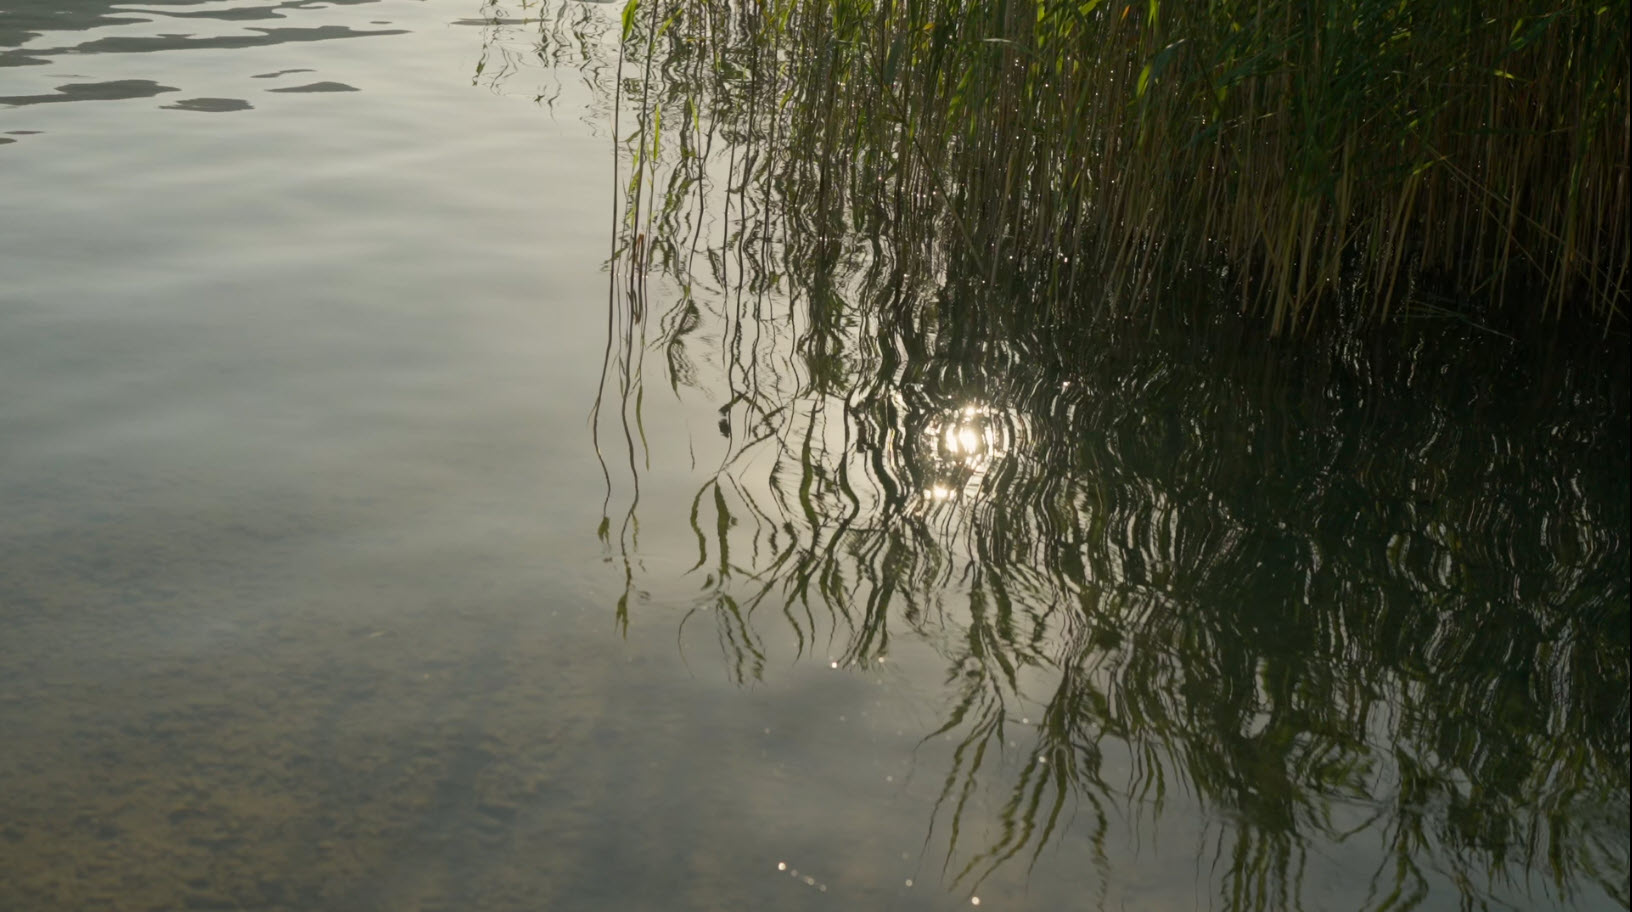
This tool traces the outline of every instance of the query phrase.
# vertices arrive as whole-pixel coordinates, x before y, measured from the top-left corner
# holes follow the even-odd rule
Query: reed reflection
[[[973,888],[1002,865],[1031,865],[1064,828],[1086,829],[1097,846],[1161,820],[1177,794],[1208,809],[1206,857],[1220,906],[1235,910],[1316,908],[1304,873],[1322,857],[1377,857],[1366,907],[1628,906],[1628,450],[1625,358],[1549,358],[1469,325],[1408,328],[1369,343],[1341,323],[1293,343],[1264,343],[1258,326],[1229,314],[1052,323],[1048,308],[1019,308],[983,262],[957,253],[952,224],[921,225],[909,206],[835,184],[855,169],[789,153],[788,139],[822,120],[772,91],[783,49],[711,4],[676,20],[581,16],[536,36],[553,60],[572,63],[615,104],[619,162],[605,376],[593,423],[609,482],[602,538],[626,574],[619,623],[633,624],[645,579],[640,484],[654,462],[691,459],[705,470],[689,509],[697,608],[685,622],[716,624],[723,662],[741,682],[769,674],[766,630],[792,629],[802,652],[831,647],[842,666],[862,670],[886,657],[896,636],[931,642],[945,661],[945,718],[924,738],[955,741],[927,828],[951,884]],[[718,439],[693,438],[689,455],[650,449],[646,422],[661,402],[718,415]],[[993,828],[977,827],[978,795],[1000,795]],[[1158,289],[1169,297],[1219,293],[1202,279]],[[642,60],[607,60],[617,30]]]

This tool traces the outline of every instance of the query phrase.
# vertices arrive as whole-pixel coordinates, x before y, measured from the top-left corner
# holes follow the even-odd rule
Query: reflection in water
[[[136,37],[114,36],[83,43],[72,48],[54,49],[37,52],[43,56],[60,53],[133,53],[214,48],[241,48],[274,45],[298,41],[314,41],[404,34],[404,30],[394,29],[360,30],[336,26],[309,28],[248,28],[244,34],[204,38],[194,38],[187,36],[161,35],[150,37]]]
[[[56,0],[12,0],[0,16],[0,67],[46,64],[53,57],[91,53],[145,52],[203,48],[238,48],[337,38],[405,34],[401,29],[362,30],[332,26],[307,28],[251,27],[237,34],[208,36],[174,33],[170,20],[232,22],[282,20],[315,8],[373,3],[378,0],[327,0],[320,5],[304,0],[287,0],[206,10],[186,9],[194,3],[161,0],[136,8],[110,0],[78,0],[69,4]],[[38,46],[35,40],[49,35],[59,41],[63,32],[88,31],[114,26],[138,26],[146,24],[164,25],[153,35],[110,35],[71,45]]]
[[[1089,833],[1104,879],[1115,878],[1103,850],[1198,803],[1207,833],[1197,853],[1157,842],[1179,868],[1210,869],[1219,903],[1238,910],[1320,907],[1305,872],[1325,862],[1360,880],[1366,908],[1628,905],[1628,499],[1625,343],[1560,358],[1469,327],[1409,326],[1371,343],[1340,329],[1275,347],[1233,316],[1160,316],[1148,326],[1048,324],[960,263],[897,236],[923,229],[866,212],[867,195],[829,184],[839,170],[789,156],[781,137],[819,129],[824,114],[765,78],[789,49],[755,45],[752,25],[699,17],[633,25],[628,46],[649,49],[650,59],[609,60],[618,22],[560,3],[544,12],[539,55],[578,66],[618,106],[623,213],[614,244],[606,373],[594,427],[608,470],[608,513],[600,532],[628,582],[616,612],[625,628],[655,577],[641,533],[667,521],[642,505],[642,477],[676,460],[707,468],[688,506],[697,607],[685,623],[714,623],[730,672],[743,683],[771,673],[767,638],[775,629],[855,670],[886,661],[898,636],[932,643],[945,663],[946,715],[924,738],[954,740],[926,837],[944,849],[946,880],[967,889],[1006,864],[1032,865],[1066,829]],[[714,415],[719,436],[693,434],[690,456],[650,450],[654,424],[667,412]],[[995,819],[982,828],[982,798],[996,796]],[[1218,290],[1172,288],[1174,299]]]
[[[19,106],[48,103],[91,100],[117,100],[153,97],[164,93],[178,91],[175,87],[161,85],[151,80],[116,80],[104,82],[68,84],[57,86],[54,93],[28,96],[0,96],[0,104]]]
[[[199,10],[191,3],[161,2],[134,8],[104,0],[63,3],[56,0],[16,0],[0,11],[0,73],[9,67],[41,66],[86,55],[140,53],[204,49],[234,49],[268,47],[287,43],[408,34],[405,30],[393,28],[359,29],[347,26],[271,27],[263,25],[236,25],[308,17],[327,7],[374,3],[378,0],[329,0],[322,4],[293,0]],[[182,89],[144,77],[58,84],[50,91],[0,94],[0,106],[22,106],[77,101],[106,101],[148,98]],[[169,110],[225,112],[253,109],[253,104],[240,98],[197,97],[162,106]],[[308,85],[264,89],[273,92],[356,91],[352,86],[325,80]],[[203,21],[224,23],[219,34],[196,34]],[[75,31],[96,34],[73,44],[57,43]],[[310,70],[292,69],[254,77],[269,78]]]
[[[313,93],[336,92],[348,92],[359,91],[355,87],[342,83],[330,81],[321,81],[308,84],[270,89],[267,91],[277,93]]]
[[[184,110],[208,113],[225,113],[252,109],[253,105],[240,99],[203,97],[181,100],[172,105],[163,106],[167,110]]]

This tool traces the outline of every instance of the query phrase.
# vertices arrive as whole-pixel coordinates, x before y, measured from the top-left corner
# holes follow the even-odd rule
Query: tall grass
[[[1277,332],[1307,323],[1328,301],[1352,302],[1361,315],[1385,315],[1405,302],[1521,300],[1545,318],[1623,319],[1628,295],[1628,0],[1437,2],[1433,0],[1222,0],[1184,4],[1154,0],[633,0],[622,19],[625,54],[646,71],[641,156],[659,153],[662,128],[701,131],[707,117],[732,141],[752,138],[757,155],[740,176],[761,169],[787,232],[812,256],[831,256],[837,234],[857,230],[908,272],[976,274],[1059,317],[1078,311],[1132,312],[1167,298],[1191,279],[1224,277],[1243,308],[1265,313]]]

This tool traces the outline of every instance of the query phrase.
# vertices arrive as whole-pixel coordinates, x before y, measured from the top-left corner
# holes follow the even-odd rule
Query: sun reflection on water
[[[919,444],[908,457],[921,471],[920,478],[928,483],[921,488],[921,498],[929,505],[960,499],[972,499],[982,494],[992,470],[1014,456],[1023,438],[1024,416],[1019,412],[979,402],[968,403],[932,412],[919,434]]]

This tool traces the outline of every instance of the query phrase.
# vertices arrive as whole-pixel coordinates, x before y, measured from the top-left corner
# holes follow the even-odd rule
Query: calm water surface
[[[535,23],[539,7],[446,0],[112,3],[10,0],[0,7],[0,909],[533,910],[995,909],[1628,908],[1628,477],[1624,337],[1560,355],[1459,326],[1311,356],[1234,339],[1226,325],[1077,339],[1005,323],[953,288],[912,309],[882,307],[867,282],[791,298],[730,236],[693,247],[714,279],[691,287],[663,268],[606,270],[617,204],[607,74],[566,65]],[[617,10],[568,0],[546,13],[610,23]]]

